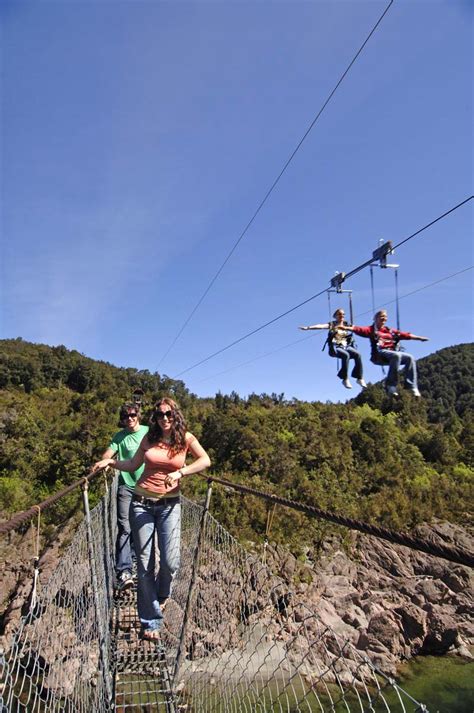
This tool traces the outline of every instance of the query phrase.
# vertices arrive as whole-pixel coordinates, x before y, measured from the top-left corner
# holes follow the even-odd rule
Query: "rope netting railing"
[[[0,699],[3,703],[2,712],[70,711],[76,713],[106,710],[111,697],[110,656],[110,622],[113,587],[114,560],[112,544],[116,526],[115,485],[109,489],[90,513],[86,504],[86,514],[48,582],[39,587],[27,613],[22,619],[6,651],[2,652],[2,667]],[[83,499],[87,504],[87,490]]]
[[[355,647],[354,642],[340,636],[319,619],[317,612],[301,599],[294,596],[290,588],[255,556],[251,555],[209,514],[205,521],[199,556],[199,567],[185,633],[185,655],[176,673],[174,684],[177,695],[177,704],[184,710],[213,712],[244,711],[248,713],[274,711],[421,711],[426,709],[402,690],[395,682],[380,671]]]
[[[182,498],[181,539],[181,564],[164,615],[164,624],[159,643],[139,640],[135,589],[121,594],[114,590],[114,543],[116,531],[116,482],[89,514],[86,491],[84,495],[85,518],[49,580],[38,587],[36,602],[23,618],[2,655],[0,713],[16,713],[136,711],[157,711],[194,713],[352,711],[426,711],[425,707],[408,695],[398,684],[372,664],[347,636],[342,636],[321,621],[316,610],[255,556],[248,553],[208,512],[210,487],[205,507]]]

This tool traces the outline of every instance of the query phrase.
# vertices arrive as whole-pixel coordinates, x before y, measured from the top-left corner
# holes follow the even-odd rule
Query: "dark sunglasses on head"
[[[163,420],[165,417],[171,420],[174,418],[174,414],[172,410],[169,410],[165,412],[156,411],[156,418],[159,420]]]

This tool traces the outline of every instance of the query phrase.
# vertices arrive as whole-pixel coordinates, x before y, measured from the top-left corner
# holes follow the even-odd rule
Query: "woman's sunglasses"
[[[162,420],[166,418],[169,420],[173,420],[174,418],[174,414],[172,410],[170,410],[165,412],[157,411],[156,413],[156,417],[158,420]]]

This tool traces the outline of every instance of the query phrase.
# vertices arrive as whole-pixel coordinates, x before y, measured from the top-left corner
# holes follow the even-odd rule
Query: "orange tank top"
[[[148,441],[146,435],[139,446],[144,454],[144,471],[137,483],[134,491],[141,495],[149,495],[149,497],[169,497],[178,495],[180,490],[179,481],[176,485],[166,486],[164,481],[167,475],[172,472],[177,471],[185,465],[186,455],[191,443],[197,439],[190,433],[186,433],[186,446],[184,450],[171,457],[169,453],[169,445],[165,443],[158,443],[148,448]]]

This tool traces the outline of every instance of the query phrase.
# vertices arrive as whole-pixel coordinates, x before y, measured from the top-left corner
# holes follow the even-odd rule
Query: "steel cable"
[[[401,545],[469,567],[474,568],[474,555],[460,548],[437,544],[431,541],[405,533],[392,530],[376,525],[371,525],[367,523],[286,498],[272,494],[263,492],[253,488],[222,479],[205,476],[211,481],[249,495],[253,495],[273,503],[279,504],[327,521],[383,539],[392,543]]]

